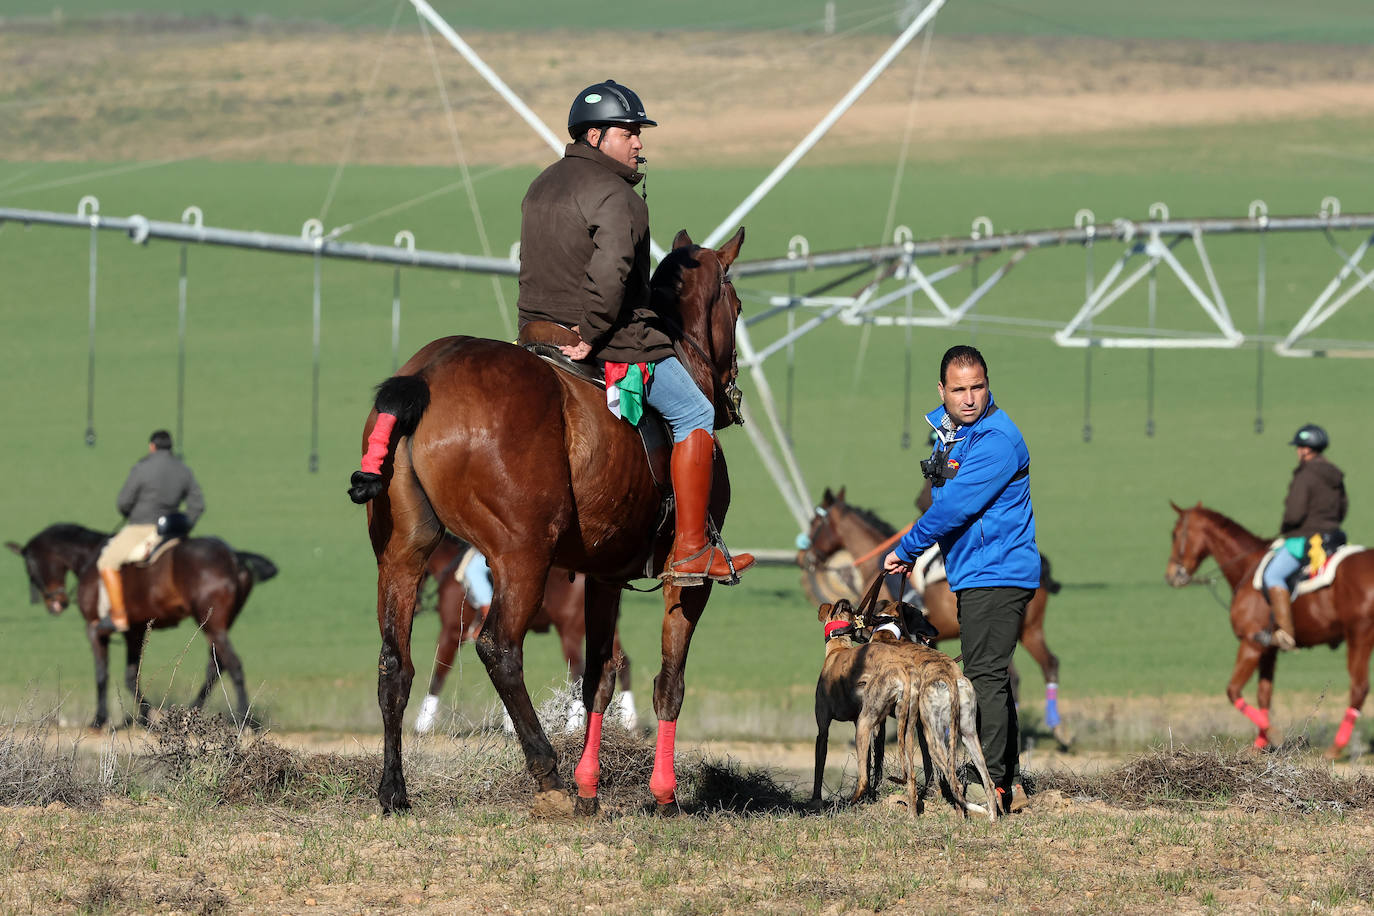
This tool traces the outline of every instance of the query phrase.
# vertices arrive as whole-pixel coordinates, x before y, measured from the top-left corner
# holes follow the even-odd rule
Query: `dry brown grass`
[[[55,730],[53,717],[49,716],[35,722],[12,721],[0,730],[0,806],[44,806],[55,803],[82,808],[97,806],[105,792],[98,779],[83,771],[79,748],[72,747],[65,751],[55,751],[52,738]]]
[[[1330,767],[1294,752],[1256,753],[1247,749],[1217,749],[1206,751],[1181,748],[1158,750],[1136,757],[1118,768],[1085,776],[1061,770],[1037,775],[1033,783],[1036,790],[1057,790],[1071,797],[1099,799],[1115,806],[1132,809],[1163,805],[1226,807],[1254,813],[1279,811],[1340,813],[1374,808],[1374,776],[1363,772],[1350,776],[1339,775]]]

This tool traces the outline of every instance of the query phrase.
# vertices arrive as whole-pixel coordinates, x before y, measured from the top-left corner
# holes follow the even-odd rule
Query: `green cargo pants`
[[[1026,608],[1034,593],[1032,589],[1017,587],[983,587],[960,590],[956,593],[964,674],[972,683],[978,699],[980,738],[989,773],[995,785],[1008,790],[1019,780],[1019,729],[1009,670],[1022,625]]]

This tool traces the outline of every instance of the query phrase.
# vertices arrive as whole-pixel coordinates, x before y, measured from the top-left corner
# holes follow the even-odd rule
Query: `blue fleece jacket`
[[[989,407],[982,417],[967,427],[956,427],[952,432],[945,429],[946,411],[942,405],[925,417],[947,443],[954,443],[947,461],[956,474],[932,490],[933,503],[895,548],[898,557],[911,562],[933,543],[940,543],[951,590],[998,586],[1038,588],[1040,580],[1040,562],[1029,485],[1029,452],[1019,430],[1004,411],[997,408],[989,395]]]

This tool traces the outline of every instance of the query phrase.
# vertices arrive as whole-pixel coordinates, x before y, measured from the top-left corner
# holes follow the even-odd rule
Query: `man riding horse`
[[[172,436],[165,429],[151,433],[147,454],[134,465],[117,497],[117,507],[127,522],[105,545],[97,560],[101,586],[98,605],[100,618],[98,633],[128,632],[129,622],[125,604],[121,566],[130,559],[132,554],[158,534],[159,520],[178,512],[182,502],[186,504],[185,534],[204,512],[205,505],[202,493],[191,469],[172,453]]]
[[[584,88],[571,105],[567,124],[572,139],[563,158],[546,168],[530,186],[522,204],[518,309],[521,329],[533,321],[552,322],[576,332],[578,341],[558,348],[573,361],[596,359],[604,366],[608,392],[623,418],[637,426],[646,403],[665,417],[674,437],[670,473],[676,505],[675,541],[664,576],[680,584],[700,584],[705,578],[729,583],[755,562],[751,554],[728,554],[708,536],[707,523],[716,441],[713,435],[715,408],[676,357],[668,325],[651,305],[648,208],[645,198],[633,192],[640,179],[641,128],[654,126],[636,92],[609,80]]]
[[[1340,528],[1348,510],[1348,499],[1343,480],[1343,472],[1323,456],[1330,440],[1323,428],[1307,423],[1297,431],[1289,444],[1296,448],[1299,463],[1293,472],[1286,498],[1280,532],[1285,544],[1274,554],[1263,574],[1264,592],[1271,606],[1275,625],[1274,630],[1257,633],[1255,639],[1262,645],[1273,644],[1283,651],[1293,650],[1296,645],[1288,579],[1307,561],[1316,568],[1321,563],[1312,561],[1316,553],[1324,555],[1336,546],[1332,537],[1344,543]]]

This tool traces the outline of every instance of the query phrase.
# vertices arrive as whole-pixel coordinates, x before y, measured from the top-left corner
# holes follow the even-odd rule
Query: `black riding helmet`
[[[568,130],[573,139],[579,138],[587,129],[611,124],[657,126],[657,122],[648,118],[639,96],[632,90],[611,80],[607,80],[587,87],[579,93],[572,104],[568,118]]]
[[[1329,445],[1329,438],[1324,429],[1314,424],[1305,424],[1297,430],[1289,444],[1293,446],[1306,446],[1317,452],[1323,452]]]

